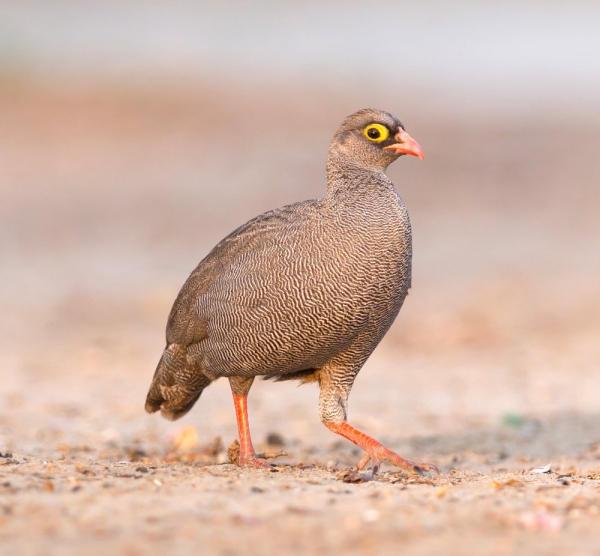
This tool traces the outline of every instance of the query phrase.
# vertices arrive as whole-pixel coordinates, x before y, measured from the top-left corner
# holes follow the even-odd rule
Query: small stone
[[[85,465],[81,462],[76,463],[76,470],[80,473],[86,475],[91,475],[91,476],[95,475],[95,474],[90,467]]]
[[[275,432],[271,432],[267,435],[266,439],[266,443],[272,446],[285,446],[285,441],[284,439],[279,433]]]
[[[337,478],[342,481],[346,483],[361,483],[370,481],[372,479],[368,475],[362,474],[358,472],[348,468],[343,470],[337,474]]]
[[[436,490],[436,495],[438,498],[442,498],[443,497],[447,494],[448,490],[448,486],[446,485],[441,485],[443,486],[439,486]]]

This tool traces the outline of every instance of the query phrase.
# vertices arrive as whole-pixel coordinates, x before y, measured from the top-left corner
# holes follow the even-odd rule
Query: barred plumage
[[[408,214],[391,181],[384,174],[385,168],[401,154],[413,154],[422,158],[420,147],[406,133],[401,123],[389,114],[375,110],[361,110],[346,119],[331,142],[327,166],[328,185],[325,197],[279,208],[254,218],[223,239],[193,271],[178,295],[168,319],[167,346],[156,371],[146,400],[146,409],[175,420],[191,409],[205,387],[218,377],[229,377],[234,396],[243,405],[254,376],[261,376],[278,380],[295,379],[320,382],[320,417],[331,429],[346,420],[347,398],[357,373],[389,328],[401,308],[411,282],[411,230]],[[385,127],[390,138],[372,140],[364,130],[373,122]],[[241,463],[256,463],[251,444],[242,447]],[[365,446],[372,460],[389,459]],[[417,467],[395,462],[414,471]]]

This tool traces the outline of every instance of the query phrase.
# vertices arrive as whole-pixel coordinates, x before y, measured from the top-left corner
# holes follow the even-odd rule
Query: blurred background
[[[323,195],[328,142],[344,117],[362,107],[382,108],[396,115],[425,149],[425,161],[404,157],[388,170],[411,214],[414,238],[414,285],[397,322],[357,379],[350,401],[350,421],[396,446],[416,436],[439,439],[427,448],[441,455],[462,447],[478,450],[481,444],[461,441],[467,432],[532,421],[547,434],[542,442],[524,441],[512,455],[575,454],[599,438],[600,352],[600,5],[596,2],[308,1],[296,4],[276,2],[109,1],[95,3],[0,0],[0,449],[49,457],[65,445],[142,446],[147,453],[158,453],[169,434],[179,426],[142,412],[146,391],[164,344],[164,329],[170,306],[189,272],[217,241],[249,218],[276,206]],[[273,430],[300,449],[328,450],[336,439],[319,423],[316,388],[256,382],[249,400],[256,444]],[[203,443],[219,435],[231,441],[237,432],[227,382],[213,384],[182,424],[194,425]]]

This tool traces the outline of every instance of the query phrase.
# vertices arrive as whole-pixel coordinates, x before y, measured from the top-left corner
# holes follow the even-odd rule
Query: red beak
[[[407,154],[416,156],[422,160],[424,159],[424,154],[420,145],[413,139],[401,128],[395,136],[397,143],[383,148],[383,150],[392,150],[397,154]]]

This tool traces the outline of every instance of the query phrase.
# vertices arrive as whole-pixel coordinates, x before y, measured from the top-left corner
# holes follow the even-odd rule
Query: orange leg
[[[247,406],[247,396],[237,396],[232,392],[234,403],[238,427],[240,450],[239,462],[240,466],[249,465],[256,467],[271,467],[270,465],[257,459],[255,455],[255,451],[252,444],[250,433]]]
[[[414,474],[418,474],[422,475],[424,471],[434,471],[439,474],[439,470],[435,465],[426,463],[420,463],[416,464],[410,461],[404,459],[371,437],[354,428],[346,422],[325,422],[325,425],[334,432],[344,437],[365,450],[365,455],[356,467],[360,470],[364,468],[370,459],[373,464],[373,474],[377,473],[381,462],[386,461],[393,464]]]

